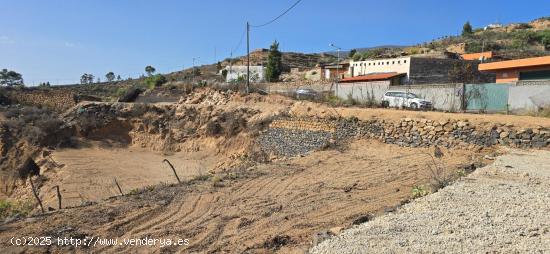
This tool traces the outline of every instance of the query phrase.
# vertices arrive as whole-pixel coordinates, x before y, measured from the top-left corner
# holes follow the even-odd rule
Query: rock
[[[335,227],[331,228],[327,231],[334,235],[338,235],[343,229],[343,227]]]
[[[500,133],[499,136],[501,139],[506,138],[510,135],[510,133],[506,131],[504,131]]]

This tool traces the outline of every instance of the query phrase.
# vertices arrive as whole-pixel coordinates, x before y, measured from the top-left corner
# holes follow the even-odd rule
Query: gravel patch
[[[550,253],[550,151],[510,151],[508,154],[497,158],[493,164],[480,169],[460,181],[433,194],[416,200],[404,206],[395,213],[385,215],[345,231],[339,235],[323,242],[311,249],[311,253]]]

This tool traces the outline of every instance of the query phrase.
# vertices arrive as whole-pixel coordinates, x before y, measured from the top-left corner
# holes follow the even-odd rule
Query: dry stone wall
[[[397,122],[382,120],[361,121],[351,118],[349,119],[331,121],[314,119],[281,119],[273,121],[267,130],[261,134],[258,140],[261,147],[265,152],[285,156],[294,156],[321,149],[333,143],[344,142],[354,138],[367,138],[380,140],[381,142],[408,147],[429,147],[434,145],[451,148],[456,147],[466,149],[473,149],[501,145],[520,148],[548,148],[550,144],[550,129],[544,128],[522,128],[506,124],[497,124],[489,126],[476,126],[467,121],[447,120],[437,121],[426,119],[418,119],[404,118]]]
[[[68,109],[76,105],[78,100],[77,96],[73,93],[67,90],[57,89],[10,89],[5,91],[5,93],[10,102],[24,105],[44,107],[57,111],[63,111]]]

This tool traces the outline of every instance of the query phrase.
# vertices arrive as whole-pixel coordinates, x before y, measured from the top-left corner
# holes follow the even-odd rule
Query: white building
[[[227,71],[226,82],[230,82],[234,81],[239,80],[239,78],[242,80],[246,80],[247,72],[247,66],[227,66],[223,69]],[[265,67],[261,66],[250,66],[250,81],[253,82],[261,82],[265,81]]]
[[[490,24],[484,27],[484,30],[488,30],[493,29],[502,28],[503,26],[502,24],[498,23],[494,23]]]
[[[361,61],[354,61],[350,62],[349,73],[350,76],[353,77],[376,73],[393,73],[391,72],[400,73],[406,73],[406,77],[408,78],[410,74],[410,69],[411,57],[398,57],[400,58],[382,59],[376,59]]]
[[[399,74],[401,84],[433,84],[454,83],[453,79],[449,73],[458,67],[465,67],[472,64],[473,69],[477,70],[478,61],[471,61],[456,59],[451,59],[405,56],[407,57],[401,57],[385,59],[373,59],[362,61],[351,61],[348,74],[353,80],[353,77],[364,76],[372,77],[372,75],[389,74]],[[475,74],[479,80],[488,83],[494,81],[494,77],[476,72]]]

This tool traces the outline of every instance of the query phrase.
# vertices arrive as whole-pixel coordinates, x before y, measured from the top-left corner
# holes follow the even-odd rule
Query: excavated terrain
[[[470,173],[476,168],[492,162],[493,157],[501,153],[500,146],[480,146],[473,143],[445,142],[434,159],[434,145],[444,141],[436,139],[452,133],[441,128],[469,119],[468,126],[490,126],[505,120],[508,125],[530,127],[531,119],[526,117],[453,115],[431,112],[406,112],[398,110],[338,108],[307,102],[295,102],[280,96],[242,95],[205,89],[182,98],[176,103],[137,104],[131,103],[81,103],[59,116],[62,131],[55,135],[58,145],[35,145],[27,152],[39,168],[38,175],[31,176],[47,211],[43,216],[36,206],[29,217],[7,217],[0,227],[0,249],[8,253],[63,253],[68,251],[101,253],[139,252],[148,253],[302,253],[344,229],[393,211],[410,200],[413,187],[429,189]],[[150,246],[105,245],[87,246],[14,246],[8,242],[14,235],[65,237],[96,239],[188,239],[188,245]],[[439,124],[446,118],[439,131],[419,147],[403,147],[395,143],[387,144],[386,134],[400,140],[416,135],[411,126],[413,121],[398,122],[404,117],[413,117]],[[10,199],[34,201],[30,186],[23,178],[6,192]],[[541,138],[550,122],[541,120],[536,131],[526,132]],[[62,209],[57,209],[55,186],[59,186],[63,198]],[[386,124],[383,120],[398,124],[391,132],[384,131]],[[21,146],[6,147],[6,153],[21,153]],[[170,160],[180,180],[180,184],[164,159]],[[476,130],[473,139],[484,134]],[[115,178],[121,189],[116,188]]]
[[[68,251],[72,248],[54,246],[42,248],[8,246],[8,239],[16,232],[20,235],[58,235],[64,237],[97,237],[118,239],[135,238],[187,238],[191,243],[187,246],[176,246],[139,248],[145,252],[166,253],[183,251],[206,253],[251,253],[302,253],[312,244],[342,227],[348,227],[355,221],[361,222],[375,214],[392,210],[410,197],[410,191],[413,185],[430,181],[430,162],[427,155],[411,148],[402,148],[373,141],[359,141],[351,143],[345,151],[331,150],[315,152],[304,157],[254,166],[246,169],[234,171],[201,181],[193,181],[179,185],[161,186],[145,189],[140,193],[109,199],[98,204],[53,212],[47,215],[3,225],[0,237],[1,247],[9,251],[48,252],[59,253]],[[470,151],[446,151],[444,162],[452,173],[473,160],[481,161],[480,154]],[[105,252],[115,253],[135,251],[137,247],[117,246],[99,246],[90,249],[94,252]],[[426,148],[421,152],[432,152]]]

